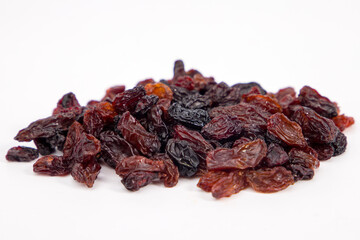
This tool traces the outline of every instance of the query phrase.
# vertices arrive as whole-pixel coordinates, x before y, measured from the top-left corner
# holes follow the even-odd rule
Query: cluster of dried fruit
[[[292,87],[281,89],[276,94],[268,93],[257,83],[242,83],[229,87],[225,82],[217,83],[210,77],[205,77],[196,70],[185,71],[183,61],[175,61],[174,76],[171,80],[163,80],[159,82],[149,79],[139,82],[135,88],[127,90],[122,85],[109,88],[101,101],[91,101],[84,107],[80,105],[73,93],[68,93],[61,98],[51,116],[34,122],[18,133],[15,139],[21,142],[34,141],[37,148],[15,147],[9,150],[6,158],[10,161],[29,161],[38,158],[39,154],[44,155],[33,164],[33,172],[56,176],[71,175],[77,181],[92,188],[103,163],[115,169],[126,189],[134,191],[153,182],[163,182],[166,187],[172,187],[177,184],[179,177],[189,177],[200,176],[198,187],[212,194],[216,198],[227,197],[251,186],[255,191],[267,193],[283,190],[297,181],[313,179],[314,169],[319,168],[319,160],[327,160],[344,152],[347,144],[346,138],[342,131],[354,123],[354,119],[340,114],[337,105],[308,86],[303,87],[298,96]],[[63,152],[62,156],[52,155],[57,149]]]

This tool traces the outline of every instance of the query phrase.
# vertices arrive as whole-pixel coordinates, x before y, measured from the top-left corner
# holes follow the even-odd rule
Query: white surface
[[[360,1],[348,1],[174,1],[11,1],[1,0],[0,5],[0,96],[1,105],[0,131],[0,239],[130,239],[134,237],[146,239],[359,239],[360,208],[359,171],[359,128],[357,124],[346,131],[349,143],[347,153],[323,163],[312,181],[298,183],[284,191],[274,194],[260,194],[248,189],[230,198],[218,201],[196,187],[196,180],[181,180],[175,188],[167,189],[160,185],[151,185],[135,193],[127,192],[111,169],[104,166],[92,190],[75,182],[70,176],[61,178],[38,176],[32,172],[32,163],[8,163],[4,157],[8,148],[18,144],[13,139],[17,131],[36,119],[48,116],[61,96],[66,92],[74,91],[82,105],[92,98],[99,99],[110,85],[125,84],[129,87],[146,78],[171,78],[174,59],[183,59],[187,68],[197,68],[205,75],[211,75],[230,84],[257,80],[269,91],[275,91],[281,87],[294,86],[298,89],[306,84],[319,89],[320,93],[339,103],[342,111],[359,121],[360,39]]]

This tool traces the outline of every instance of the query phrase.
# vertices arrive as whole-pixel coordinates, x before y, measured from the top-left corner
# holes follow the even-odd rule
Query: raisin
[[[166,151],[169,156],[177,166],[179,170],[180,176],[186,177],[190,177],[195,175],[198,170],[198,166],[200,162],[196,154],[186,141],[178,140],[180,139],[170,139],[167,144],[166,149]]]
[[[114,86],[106,90],[106,94],[105,95],[102,99],[101,101],[105,101],[110,100],[108,101],[112,102],[116,95],[119,94],[123,93],[125,90],[125,86],[123,85],[117,85],[119,86]]]
[[[259,83],[254,82],[251,82],[247,83],[239,83],[232,86],[232,87],[237,88],[239,88],[241,91],[241,95],[246,94],[254,87],[258,88],[261,94],[264,95],[267,93],[266,90],[263,89]]]
[[[330,144],[313,144],[312,147],[317,153],[318,155],[318,160],[327,160],[331,158],[334,154],[334,149],[332,145]]]
[[[301,107],[296,110],[293,115],[292,120],[298,123],[301,127],[304,135],[310,142],[317,143],[330,143],[334,141],[338,130],[333,121],[327,118],[321,116],[311,109],[306,107]]]
[[[251,139],[244,137],[242,137],[238,139],[233,143],[233,148],[239,147],[241,145],[251,142]]]
[[[175,79],[181,76],[185,76],[186,74],[184,64],[182,60],[176,60],[174,64],[174,75],[173,79]]]
[[[100,138],[99,139],[101,143],[101,159],[110,166],[110,167],[115,168],[117,164],[125,158],[131,156],[138,155],[138,151],[128,142],[124,139],[112,131],[105,131],[100,134]]]
[[[301,105],[308,107],[314,110],[319,114],[327,118],[332,118],[337,116],[338,114],[338,109],[336,104],[332,102],[327,98],[322,96],[314,89],[308,86],[304,86],[300,91],[299,98]]]
[[[272,115],[268,121],[268,126],[267,128],[269,133],[277,137],[277,138],[281,140],[285,143],[290,146],[294,146],[303,147],[307,146],[307,144],[304,138],[301,127],[295,122],[289,120],[284,114],[280,113],[275,113],[277,114]]]
[[[64,113],[71,112],[77,115],[79,115],[81,112],[82,111],[81,106],[76,98],[75,94],[74,94],[71,92],[66,94],[58,101],[57,106],[53,111],[53,115]]]
[[[191,109],[208,109],[212,104],[212,102],[210,98],[206,95],[202,95],[198,93],[194,93],[196,94],[190,94],[182,98],[181,101],[179,101],[183,107]]]
[[[285,168],[281,166],[270,168],[261,168],[257,170],[251,170],[246,173],[246,178],[250,185],[255,191],[265,193],[271,193],[280,191],[285,189],[290,185],[294,184],[294,179],[292,175],[291,171],[289,171]]]
[[[134,146],[138,150],[143,154],[148,156],[152,155],[160,150],[161,144],[158,137],[151,133],[146,131],[144,127],[128,112],[125,112],[122,116],[117,126],[118,130],[123,134],[124,139]]]
[[[224,148],[218,148],[208,153],[206,160],[208,169],[211,170],[241,169],[256,167],[266,155],[267,149],[266,143],[262,139],[257,139],[257,140],[241,145],[235,148],[230,149]]]
[[[87,187],[91,188],[93,185],[100,171],[101,167],[93,158],[93,161],[84,162],[78,163],[80,162],[75,163],[73,167],[72,166],[71,174],[74,179],[75,180],[81,183],[84,183]]]
[[[189,76],[185,76],[187,75],[183,76],[178,76],[178,77],[173,79],[172,82],[172,84],[178,87],[180,87],[184,88],[188,90],[194,90],[195,86],[194,80]]]
[[[210,139],[214,139],[219,140],[226,139],[235,136],[239,135],[242,131],[241,122],[236,116],[229,116],[226,115],[222,116],[218,116],[214,118],[202,128],[201,133],[206,137]]]
[[[183,107],[178,103],[173,103],[170,107],[168,111],[169,115],[174,119],[187,126],[195,128],[201,128],[207,124],[210,120],[208,113],[208,112],[202,109],[188,109]]]
[[[317,158],[310,154],[303,151],[299,149],[293,148],[289,153],[289,163],[285,165],[286,168],[291,171],[295,181],[302,180],[309,180],[313,178],[314,174],[314,169],[318,167],[319,167],[319,162]]]
[[[31,148],[30,147],[18,146],[19,147],[14,147],[8,150],[7,154],[6,155],[6,159],[9,161],[26,162],[34,160],[39,157],[39,153],[37,149]]]
[[[248,185],[244,171],[238,170],[232,171],[210,171],[201,177],[199,181],[197,186],[204,190],[208,192],[212,192],[212,196],[215,198],[229,197],[234,194],[235,194],[248,187]]]
[[[280,113],[282,112],[282,108],[279,104],[277,100],[268,96],[259,94],[252,94],[243,98],[243,101],[252,105],[253,105],[258,108],[264,110],[262,111],[267,112],[271,114]]]
[[[333,156],[337,156],[345,152],[347,144],[347,139],[345,135],[341,132],[339,131],[335,138],[335,139],[331,144],[334,149],[334,153]]]
[[[148,83],[150,84],[145,85],[145,90],[147,95],[155,95],[160,99],[166,98],[167,99],[172,100],[173,96],[172,90],[166,85],[162,83]]]
[[[344,131],[347,128],[354,124],[355,122],[353,117],[349,117],[342,114],[343,115],[339,115],[333,118],[332,119],[335,124],[340,130],[340,131]]]
[[[160,179],[155,180],[163,180],[166,187],[172,187],[176,185],[178,181],[179,173],[177,169],[170,159],[165,158],[156,160],[152,160],[142,156],[134,156],[123,159],[116,167],[116,172],[120,177],[125,178],[131,174],[137,172],[147,172],[151,173],[160,174]],[[140,188],[142,184],[140,183],[143,181],[149,181],[148,175],[142,174],[143,179],[141,181],[141,175],[133,176],[132,179],[136,178],[137,186]],[[128,183],[126,180],[122,183]],[[135,188],[130,190],[136,190],[136,186]]]
[[[16,135],[15,140],[22,142],[27,142],[33,140],[37,138],[45,138],[52,137],[58,133],[56,132],[62,131],[66,131],[75,120],[76,116],[73,112],[68,112],[66,113],[62,113],[42,119],[36,121],[30,124],[27,128],[20,130],[18,134]]]
[[[268,147],[266,156],[263,161],[266,166],[269,167],[273,167],[282,165],[288,162],[289,161],[289,157],[287,153],[285,151],[280,145],[273,143],[271,143]]]
[[[121,181],[127,190],[134,191],[138,191],[140,188],[145,186],[153,182],[159,182],[161,178],[161,174],[158,172],[148,172],[142,171],[140,172],[132,172],[125,176]]]
[[[146,79],[138,82],[136,86],[141,86],[145,87],[147,84],[151,83],[155,83],[155,82],[151,77],[150,79]]]
[[[100,132],[108,125],[112,124],[114,120],[114,118],[117,114],[114,109],[111,103],[106,102],[102,102],[97,104],[92,108],[87,110],[84,115],[83,121],[83,125],[86,132],[93,135],[97,137],[99,137]]]
[[[71,170],[71,167],[66,160],[65,162],[62,156],[48,155],[49,156],[44,156],[40,158],[34,163],[33,168],[33,172],[53,176],[64,176],[70,174]]]
[[[112,103],[114,107],[114,108],[118,113],[122,113],[128,111],[133,112],[139,100],[146,95],[146,92],[143,86],[139,86],[132,89],[124,91],[125,92],[116,95]]]
[[[165,145],[168,138],[169,133],[168,129],[166,125],[162,119],[162,114],[163,114],[161,109],[159,106],[155,106],[151,108],[147,115],[148,127],[149,132],[157,135],[161,142]]]

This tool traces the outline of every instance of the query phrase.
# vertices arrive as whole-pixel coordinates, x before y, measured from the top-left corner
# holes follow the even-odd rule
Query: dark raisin
[[[30,147],[18,146],[19,147],[14,147],[8,150],[7,154],[6,155],[6,159],[9,161],[26,162],[34,160],[39,157],[39,153],[37,149],[31,148]]]

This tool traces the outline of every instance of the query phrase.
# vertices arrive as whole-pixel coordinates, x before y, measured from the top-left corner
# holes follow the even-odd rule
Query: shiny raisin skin
[[[299,149],[293,148],[289,153],[289,160],[288,164],[285,165],[286,168],[291,171],[295,181],[302,180],[309,180],[313,178],[314,174],[314,169],[318,167],[319,167],[319,162],[317,158],[310,154],[303,151]]]
[[[170,139],[167,144],[166,147],[166,152],[173,161],[178,168],[179,170],[180,176],[187,177],[191,177],[195,175],[198,170],[198,167],[200,162],[196,154],[186,141],[184,141],[176,139]]]
[[[345,152],[347,145],[347,138],[342,132],[338,132],[334,140],[331,144],[334,149],[334,153],[333,156],[337,156]]]
[[[232,171],[210,171],[203,175],[198,182],[197,186],[204,190],[204,191],[211,192],[213,197],[219,199],[219,198],[228,197],[239,192],[244,189],[248,187],[248,184],[246,180],[246,176],[244,171],[238,170]]]
[[[30,147],[18,146],[19,147],[14,147],[8,150],[7,154],[6,155],[6,159],[9,161],[24,162],[28,162],[34,160],[39,157],[39,153],[37,149],[31,148]]]
[[[112,102],[116,95],[119,94],[123,93],[125,90],[125,86],[123,85],[119,85],[111,87],[110,88],[106,90],[106,94],[105,95],[102,99],[101,101],[108,101]]]
[[[147,172],[144,171],[140,172],[132,172],[125,176],[121,181],[127,190],[132,191],[137,191],[141,188],[153,182],[159,182],[161,178],[161,174],[157,172]]]
[[[301,105],[308,107],[312,109],[318,113],[318,114],[327,118],[332,118],[337,116],[338,114],[338,109],[335,103],[331,102],[328,98],[322,96],[314,89],[308,86],[304,86],[300,91],[299,98]]]
[[[156,135],[149,132],[128,112],[125,112],[122,116],[117,126],[124,138],[127,141],[140,151],[144,155],[150,156],[159,151],[161,146],[159,139]]]
[[[116,95],[112,103],[114,108],[118,113],[122,113],[128,111],[133,112],[139,100],[146,95],[146,92],[143,86],[139,86],[132,89],[128,90]]]
[[[82,111],[81,106],[76,98],[75,94],[74,94],[71,92],[66,94],[58,101],[57,106],[53,111],[53,115],[55,115],[63,113],[71,112],[77,115],[79,115],[81,112]]]
[[[292,175],[291,171],[289,171],[285,168],[281,166],[270,168],[261,168],[257,170],[251,170],[246,173],[247,180],[252,188],[257,192],[266,193],[271,193],[280,191],[285,189],[290,185],[294,184],[294,179]]]
[[[218,116],[214,118],[208,123],[203,127],[201,131],[202,135],[210,139],[221,140],[229,138],[238,135],[240,135],[242,131],[241,122],[236,116],[229,116],[226,115],[222,116]]]
[[[333,121],[327,118],[323,117],[318,114],[313,110],[305,107],[301,107],[296,110],[292,116],[292,120],[298,123],[301,127],[304,135],[310,142],[315,143],[330,143],[334,141],[337,134],[339,130],[335,125]]]
[[[263,89],[259,83],[254,82],[251,82],[247,83],[239,83],[232,86],[232,87],[237,88],[239,88],[241,91],[241,95],[248,93],[253,87],[257,87],[262,95],[265,95],[267,93],[265,89]]]
[[[257,140],[241,145],[235,148],[230,149],[224,148],[218,148],[208,153],[206,160],[207,166],[209,170],[216,170],[239,169],[244,169],[249,168],[256,167],[266,155],[267,151],[267,147],[265,142],[261,139],[257,139]]]
[[[155,95],[160,99],[166,98],[167,99],[172,100],[173,98],[173,94],[171,89],[166,85],[162,83],[149,83],[145,85],[145,90],[147,95]]]
[[[158,96],[154,95],[147,95],[140,99],[136,106],[134,113],[134,115],[139,116],[143,116],[157,103],[159,99]]]
[[[83,183],[89,188],[93,187],[93,185],[99,173],[101,168],[100,164],[98,164],[93,158],[93,161],[84,162],[78,163],[80,162],[75,163],[73,167],[72,166],[71,174],[74,179],[75,180],[81,183]]]
[[[275,136],[285,143],[286,144],[290,146],[294,146],[303,147],[307,146],[307,143],[304,138],[301,127],[295,122],[288,119],[284,114],[280,113],[275,113],[277,114],[272,115],[268,121],[268,126],[267,128],[269,133]]]

